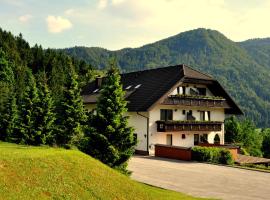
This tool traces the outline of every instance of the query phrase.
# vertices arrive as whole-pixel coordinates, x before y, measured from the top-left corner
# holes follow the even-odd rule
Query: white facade
[[[159,105],[152,109],[149,113],[149,147],[150,145],[149,153],[152,154],[154,153],[154,147],[153,149],[154,144],[164,144],[168,143],[166,138],[170,133],[172,136],[172,145],[176,146],[189,147],[194,146],[194,134],[200,134],[198,135],[208,134],[208,143],[214,143],[214,138],[217,133],[220,138],[220,143],[224,145],[224,125],[222,125],[222,130],[217,132],[190,131],[168,132],[157,132],[157,126],[156,121],[160,120],[160,109],[173,109],[173,120],[186,120],[186,115],[181,111],[186,110],[186,111],[191,110],[193,111],[193,116],[197,119],[195,120],[200,120],[200,115],[198,110],[205,110],[211,112],[211,117],[212,121],[219,121],[224,122],[225,116],[224,109],[215,109],[199,107],[195,108],[188,107],[172,106]],[[185,138],[182,140],[182,134],[185,134]]]
[[[217,133],[219,137],[221,144],[224,144],[224,123],[222,125],[221,131],[212,132],[196,131],[161,132],[157,132],[157,126],[156,121],[161,120],[161,109],[168,109],[172,110],[173,116],[173,120],[187,120],[187,112],[192,110],[192,116],[195,117],[195,121],[203,121],[200,118],[200,111],[210,112],[210,121],[215,121],[224,122],[225,119],[225,112],[224,108],[197,107],[189,106],[167,105],[156,104],[156,105],[146,112],[128,112],[127,114],[129,117],[129,126],[135,127],[135,133],[137,137],[138,142],[136,150],[147,152],[147,150],[150,154],[154,154],[154,144],[167,144],[168,140],[172,139],[172,145],[177,146],[190,147],[194,146],[194,135],[199,134],[200,139],[200,135],[207,134],[207,139],[209,143],[214,143],[214,138]],[[190,94],[190,88],[194,88],[195,84],[186,86],[185,92],[186,96]],[[212,96],[212,93],[205,86],[201,85],[196,85],[196,87],[201,88],[205,87],[206,89],[206,96]],[[96,106],[93,104],[89,104],[85,106],[88,110],[92,110]],[[179,90],[175,89],[170,95],[179,94]]]

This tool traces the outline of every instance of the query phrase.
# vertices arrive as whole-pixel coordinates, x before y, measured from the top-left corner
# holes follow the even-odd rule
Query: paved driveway
[[[129,170],[133,171],[132,178],[138,181],[164,188],[173,190],[200,197],[208,197],[231,200],[249,200],[270,199],[270,173],[259,172],[247,170],[228,167],[207,164],[192,162],[180,161],[161,158],[152,157],[134,156],[129,163]]]

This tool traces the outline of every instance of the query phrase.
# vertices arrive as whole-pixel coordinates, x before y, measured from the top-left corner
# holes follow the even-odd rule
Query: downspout
[[[142,117],[147,119],[147,148],[146,148],[149,155],[149,117],[147,117],[143,115],[138,112],[137,111],[137,115],[141,116]]]

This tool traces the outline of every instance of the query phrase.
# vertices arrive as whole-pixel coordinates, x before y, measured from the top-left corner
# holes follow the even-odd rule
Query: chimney
[[[95,85],[97,89],[101,87],[102,83],[102,77],[98,76],[97,78],[96,76]]]

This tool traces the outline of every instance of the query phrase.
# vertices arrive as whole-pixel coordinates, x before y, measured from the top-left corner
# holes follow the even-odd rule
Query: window
[[[189,110],[187,113],[187,120],[196,120],[196,119],[192,114],[192,110]]]
[[[177,94],[185,95],[186,93],[186,87],[184,86],[180,86],[178,87],[177,88]]]
[[[172,134],[167,134],[166,137],[166,144],[172,146]]]
[[[199,95],[206,96],[206,88],[197,88],[198,92]]]
[[[200,115],[200,121],[210,121],[211,120],[210,115],[210,111],[199,111]]]
[[[130,85],[126,87],[126,90],[130,89],[132,86],[133,85]]]
[[[190,95],[199,95],[199,93],[197,89],[198,88],[190,88]]]
[[[177,87],[177,94],[180,94],[180,87]]]
[[[186,111],[184,110],[182,110],[182,114],[185,115],[186,113]]]
[[[205,120],[208,121],[212,120],[211,119],[211,115],[210,111],[207,111],[206,113],[207,115]]]
[[[185,139],[186,137],[186,135],[184,134],[182,134],[182,139]]]
[[[135,89],[138,89],[141,85],[142,84],[137,84],[139,85],[135,86]]]
[[[199,143],[199,134],[194,134],[194,145],[198,145]]]
[[[200,121],[205,121],[205,111],[199,111],[200,113]]]
[[[168,109],[161,109],[160,112],[160,120],[166,121],[171,120],[173,120],[173,114],[172,110]]]
[[[181,87],[177,87],[177,94],[180,94],[185,95],[186,93],[186,87],[184,86],[179,86]]]
[[[208,143],[208,134],[202,134],[204,135],[200,135],[200,142],[203,143]]]
[[[220,138],[218,134],[216,134],[214,138],[214,144],[220,144]]]

